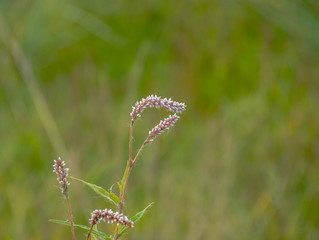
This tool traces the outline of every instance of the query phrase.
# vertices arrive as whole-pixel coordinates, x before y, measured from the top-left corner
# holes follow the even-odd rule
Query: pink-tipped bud
[[[90,224],[93,225],[100,223],[102,221],[106,222],[110,224],[115,222],[115,223],[123,225],[131,228],[134,227],[134,222],[128,219],[128,217],[123,215],[123,213],[114,212],[110,209],[105,209],[103,210],[94,210],[91,214],[91,219],[89,219]]]
[[[70,184],[67,180],[68,173],[69,169],[67,168],[65,168],[65,162],[61,160],[60,156],[58,159],[59,160],[54,160],[53,171],[54,172],[57,174],[57,180],[59,183],[60,184],[62,193],[64,194],[67,199],[68,196],[68,187]]]
[[[174,125],[180,117],[178,115],[174,114],[175,115],[170,115],[169,117],[164,119],[165,120],[161,120],[159,124],[156,126],[150,131],[149,130],[149,135],[145,142],[146,144],[149,143],[153,142],[155,138],[161,134],[163,132],[174,126]]]
[[[141,113],[147,108],[158,108],[162,107],[166,109],[171,112],[180,113],[186,110],[186,106],[184,103],[180,103],[166,98],[162,98],[155,95],[151,95],[143,99],[135,104],[136,105],[132,107],[132,112],[130,113],[131,119],[131,123],[134,124],[135,120],[140,117],[141,117]]]

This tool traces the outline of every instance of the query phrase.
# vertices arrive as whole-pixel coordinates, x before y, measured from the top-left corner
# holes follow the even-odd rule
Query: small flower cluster
[[[153,129],[149,131],[149,133],[148,137],[145,142],[146,144],[149,143],[153,142],[153,140],[163,132],[174,126],[174,125],[180,117],[178,115],[174,114],[175,115],[170,115],[169,117],[164,119],[165,120],[161,120],[159,124],[154,127]]]
[[[61,160],[60,156],[58,159],[59,160],[54,160],[53,171],[54,172],[57,174],[57,180],[61,186],[61,190],[63,194],[64,194],[67,199],[68,196],[68,187],[70,184],[67,180],[68,173],[69,169],[67,168],[65,168],[65,162]]]
[[[167,110],[171,112],[180,113],[186,110],[186,106],[184,103],[180,103],[172,100],[169,98],[170,99],[158,97],[157,95],[151,95],[143,99],[135,104],[136,105],[132,107],[132,112],[130,113],[131,119],[131,123],[133,124],[137,118],[141,117],[141,113],[148,107],[153,108],[153,107],[158,108],[162,107],[167,109]]]
[[[117,224],[121,224],[131,228],[134,227],[134,222],[128,219],[128,217],[123,215],[123,214],[124,213],[114,212],[110,209],[106,209],[102,210],[94,210],[91,214],[91,219],[89,219],[90,224],[93,225],[100,223],[102,221],[106,222],[110,224],[116,222]]]

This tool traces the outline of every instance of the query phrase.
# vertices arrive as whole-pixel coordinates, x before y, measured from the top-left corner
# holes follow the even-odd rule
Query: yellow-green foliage
[[[240,0],[211,1],[201,0],[170,1],[150,0],[123,0],[113,1],[91,0],[28,0],[22,1],[0,0],[0,240],[18,239],[71,239],[70,230],[66,227],[49,222],[49,218],[68,219],[66,207],[52,168],[52,161],[59,156],[66,161],[72,175],[108,189],[112,183],[119,181],[127,159],[128,134],[131,106],[139,99],[153,93],[185,102],[189,107],[177,125],[146,148],[132,173],[127,194],[127,214],[131,216],[151,202],[153,206],[125,239],[179,240],[228,239],[319,239],[319,66],[319,5],[317,0],[284,0],[280,1]],[[76,224],[87,225],[91,210],[107,208],[108,204],[81,183],[70,179],[70,196]],[[149,109],[136,122],[134,132],[134,150],[144,140],[149,130],[168,113]],[[79,240],[85,238],[84,233],[76,229]],[[100,225],[102,231],[110,227]]]

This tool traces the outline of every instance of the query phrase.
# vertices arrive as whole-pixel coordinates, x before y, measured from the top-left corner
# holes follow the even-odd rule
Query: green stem
[[[86,240],[89,240],[91,234],[93,229],[94,224],[92,223],[87,235]]]
[[[130,125],[129,136],[129,156],[126,167],[124,172],[125,178],[123,182],[122,180],[122,187],[120,199],[119,213],[122,213],[124,205],[124,200],[127,187],[128,180],[131,170],[132,153],[132,149],[133,131],[133,125],[132,121]],[[117,240],[118,236],[118,225],[116,225],[113,238],[115,240]],[[124,189],[123,187],[124,184]]]
[[[71,228],[72,238],[73,240],[77,240],[76,239],[74,228],[73,219],[71,207],[69,198],[67,196],[66,199],[68,207],[68,211],[70,223]]]
[[[132,155],[132,149],[133,129],[133,125],[132,122],[130,126],[129,145],[129,157],[126,168],[124,174],[125,175],[126,174],[123,184],[120,199],[119,213],[122,213],[123,211],[125,197],[127,190],[129,177],[132,169],[135,163],[146,144],[148,139],[145,140],[139,149],[133,160]],[[117,240],[118,238],[118,226],[116,226],[114,233],[113,240]]]

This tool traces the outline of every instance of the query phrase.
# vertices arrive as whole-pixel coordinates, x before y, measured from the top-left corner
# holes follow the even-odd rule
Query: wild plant
[[[186,105],[172,100],[173,99],[162,98],[155,95],[151,95],[133,105],[130,115],[129,138],[129,154],[125,170],[121,179],[117,184],[118,188],[118,194],[114,193],[112,188],[106,189],[78,178],[68,176],[69,169],[65,167],[65,163],[59,156],[58,160],[54,160],[53,170],[57,175],[57,179],[60,185],[61,191],[65,198],[67,203],[69,220],[61,220],[49,219],[52,222],[70,226],[73,240],[76,240],[74,228],[77,228],[86,231],[86,240],[88,240],[92,237],[95,239],[99,239],[118,240],[129,228],[133,228],[138,221],[143,217],[146,211],[153,204],[150,204],[130,218],[124,215],[125,198],[128,186],[129,179],[131,171],[145,146],[151,143],[162,133],[174,126],[174,125],[180,117],[177,114],[181,113],[186,110]],[[70,183],[68,182],[68,178],[79,181],[90,187],[93,191],[104,198],[118,210],[116,211],[109,208],[95,210],[91,212],[91,217],[89,220],[89,226],[76,224],[73,221],[72,211],[71,209],[68,190]],[[175,113],[160,121],[153,129],[151,129],[148,133],[147,137],[141,145],[134,157],[133,156],[132,141],[133,143],[133,128],[136,120],[141,117],[141,113],[147,108],[163,108],[170,112]],[[111,224],[115,223],[113,234],[108,234],[98,230],[97,225],[103,221]]]

